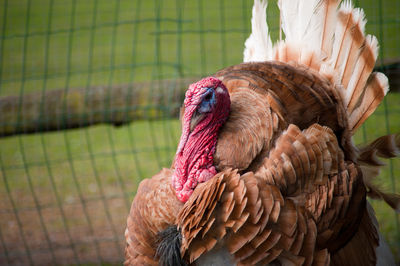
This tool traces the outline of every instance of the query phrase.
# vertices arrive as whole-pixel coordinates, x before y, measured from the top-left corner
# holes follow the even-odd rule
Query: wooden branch
[[[62,89],[33,93],[21,96],[7,96],[0,99],[0,136],[6,136],[24,133],[32,133],[82,127],[100,123],[110,123],[118,126],[135,120],[146,119],[153,119],[169,117],[177,117],[179,110],[184,98],[184,93],[189,84],[195,82],[198,78],[186,78],[177,80],[166,80],[109,87],[101,86],[66,90]]]

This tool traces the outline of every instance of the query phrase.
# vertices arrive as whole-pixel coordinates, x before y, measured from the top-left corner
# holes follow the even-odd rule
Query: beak
[[[190,132],[192,132],[198,123],[204,118],[205,114],[200,113],[196,110],[193,114],[190,120]]]

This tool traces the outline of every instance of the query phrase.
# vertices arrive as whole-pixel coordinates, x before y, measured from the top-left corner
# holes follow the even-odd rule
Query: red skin
[[[172,184],[176,191],[176,195],[180,201],[186,202],[197,185],[210,179],[217,173],[213,163],[213,157],[217,140],[218,131],[228,117],[230,108],[230,101],[229,94],[226,88],[219,79],[212,77],[207,77],[189,86],[184,103],[185,107],[185,111],[183,117],[183,126],[182,133],[175,160],[175,171],[172,177]],[[190,127],[191,121],[195,112],[199,107],[203,99],[202,96],[207,92],[207,88],[213,88],[215,94],[216,100],[210,111],[203,114],[204,116],[190,132]]]

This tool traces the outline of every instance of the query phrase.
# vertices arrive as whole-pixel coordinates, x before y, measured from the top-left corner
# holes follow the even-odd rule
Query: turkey
[[[278,3],[281,14],[281,26],[286,38],[273,45],[269,36],[266,21],[266,1],[255,0],[253,8],[252,33],[245,43],[244,63],[226,68],[189,86],[181,113],[182,133],[171,169],[163,169],[150,179],[143,180],[140,184],[127,219],[125,265],[388,265],[394,265],[393,257],[379,234],[378,225],[372,209],[366,200],[367,194],[384,200],[398,211],[400,201],[397,195],[384,193],[371,182],[377,175],[382,164],[378,157],[390,158],[398,155],[400,144],[400,135],[383,136],[366,147],[356,148],[352,142],[352,135],[373,112],[388,92],[388,79],[381,73],[372,73],[378,52],[378,43],[375,37],[364,34],[365,18],[362,10],[353,8],[351,3],[334,0],[282,0]]]

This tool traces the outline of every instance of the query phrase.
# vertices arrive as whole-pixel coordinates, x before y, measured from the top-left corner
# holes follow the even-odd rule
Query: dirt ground
[[[125,201],[122,197],[116,196],[107,198],[104,202],[101,198],[87,200],[83,203],[75,200],[71,202],[63,204],[64,221],[59,206],[42,206],[39,212],[36,208],[28,208],[19,209],[16,215],[12,208],[0,209],[0,227],[1,231],[0,260],[0,265],[26,265],[30,264],[39,265],[104,264],[119,264],[123,261],[124,241],[124,234],[127,212]],[[104,209],[108,208],[108,215]]]

